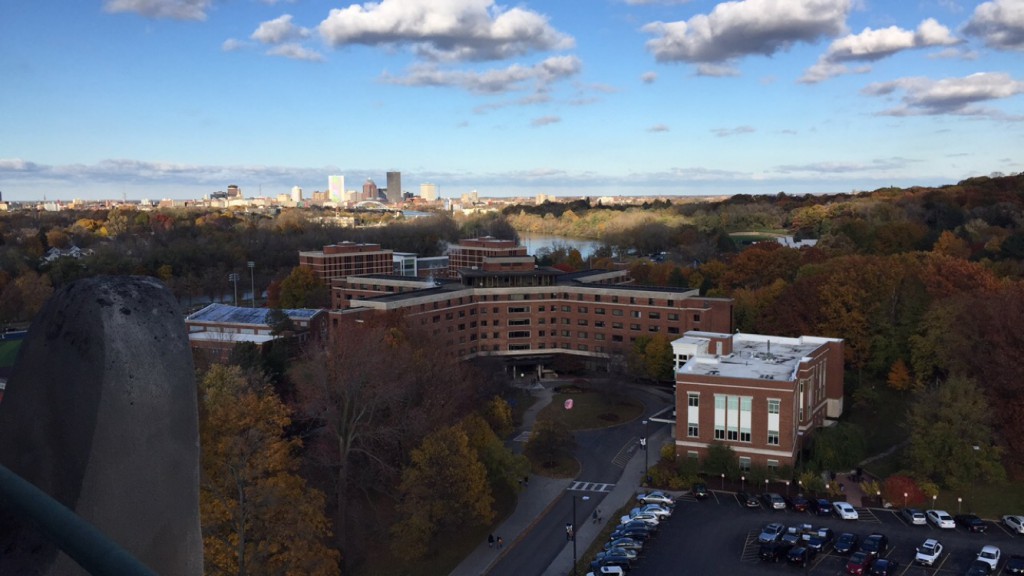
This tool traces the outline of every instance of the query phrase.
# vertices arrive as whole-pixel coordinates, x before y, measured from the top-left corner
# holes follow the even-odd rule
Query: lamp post
[[[907,506],[907,503],[908,493],[906,492],[903,493],[904,501],[904,508],[908,507]]]
[[[648,426],[649,420],[645,419],[642,422],[644,429],[644,437],[640,440],[644,450],[645,458],[644,479],[645,483],[648,473],[648,444],[647,440],[648,434]]]
[[[248,261],[246,266],[250,269],[251,289],[252,303],[252,307],[255,308],[255,301],[254,278],[254,273],[255,261]]]
[[[882,504],[881,494],[880,490],[876,490],[877,506],[881,507],[883,503]]]
[[[577,558],[576,535],[576,495],[573,493],[572,500],[572,519],[571,523],[567,525],[567,535],[572,540],[573,550],[573,575],[577,576]],[[589,495],[580,497],[585,501],[590,499]]]
[[[798,488],[799,494],[803,494],[802,478],[801,480],[798,480]]]
[[[724,473],[721,473],[721,486],[723,491],[724,491],[724,487],[725,475]]]
[[[764,481],[765,487],[765,493],[769,492],[768,491],[769,479],[767,478],[766,477]]]
[[[233,283],[234,287],[234,305],[237,307],[238,303],[237,284],[239,279],[239,274],[235,273],[228,274],[228,280]]]
[[[791,495],[790,486],[790,482],[791,481],[787,480],[785,482],[786,487],[787,497]]]
[[[961,514],[962,512],[962,497],[958,497],[957,499],[958,507],[958,514]]]
[[[936,507],[937,494],[936,494],[932,496],[933,504],[932,508],[935,509]]]
[[[745,476],[741,475],[741,491],[745,490],[744,489]]]

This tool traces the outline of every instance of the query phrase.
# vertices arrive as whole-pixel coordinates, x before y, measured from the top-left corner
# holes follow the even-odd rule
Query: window
[[[699,323],[700,321],[700,314],[694,314],[693,317],[693,322],[695,323]]]
[[[620,309],[613,309],[612,311],[612,315],[615,316],[623,316],[623,311]]]
[[[605,334],[601,333],[595,333],[593,337],[597,340],[605,340]]]
[[[680,316],[676,313],[669,313],[667,317],[669,321],[678,321]]]
[[[631,317],[639,319],[642,315],[640,311],[632,311],[631,313]]]
[[[582,351],[586,351],[588,350],[588,346],[584,344],[579,344],[578,346],[578,350]]]
[[[740,441],[745,442],[751,442],[751,425],[752,397],[742,397],[740,400]]]
[[[715,411],[714,438],[717,440],[724,440],[726,436],[725,430],[726,414],[726,397],[721,395],[715,395]]]
[[[739,459],[739,467],[742,472],[749,472],[751,468],[751,457],[744,457],[740,456]]]
[[[615,329],[622,329],[623,327],[623,323],[619,322],[613,322],[612,324],[612,328]]]
[[[649,314],[649,318],[653,320],[661,319],[660,318],[660,313],[656,312],[650,312]]]
[[[771,414],[778,415],[780,410],[780,406],[781,402],[777,399],[768,399],[768,413]]]
[[[605,309],[603,308],[595,308],[595,314],[600,315],[604,315],[605,313]]]
[[[517,313],[526,313],[530,312],[530,308],[528,306],[524,307],[508,307],[508,313],[512,314]]]
[[[530,325],[532,321],[528,318],[523,318],[519,319],[511,319],[507,322],[509,326],[517,326]]]
[[[635,331],[639,331],[640,329],[640,325],[635,323],[631,323],[630,325],[630,329]]]
[[[623,337],[620,335],[612,335],[612,341],[615,342],[623,342]]]
[[[509,339],[518,338],[529,338],[531,334],[530,331],[511,331],[507,334]]]
[[[699,393],[688,393],[688,407],[699,407]]]
[[[767,437],[767,444],[772,445],[778,446],[780,444],[779,437],[779,432],[776,430],[769,430]]]
[[[586,339],[588,336],[587,332],[578,332],[577,334],[577,338],[584,339]]]
[[[594,327],[602,328],[605,327],[605,322],[603,321],[595,321]]]
[[[687,458],[693,460],[698,460],[698,453],[695,451],[687,451]]]
[[[584,306],[580,306],[577,308],[577,312],[580,313],[587,313],[588,311],[588,307]]]
[[[518,350],[530,350],[530,343],[524,343],[522,344],[509,344],[507,348],[511,351]]]
[[[767,467],[770,471],[775,472],[777,472],[779,468],[779,461],[770,459],[768,460],[767,461]]]
[[[562,312],[571,312],[571,307],[569,306],[562,306],[561,309]]]
[[[577,323],[580,326],[586,326],[588,325],[588,321],[585,319],[579,319]]]

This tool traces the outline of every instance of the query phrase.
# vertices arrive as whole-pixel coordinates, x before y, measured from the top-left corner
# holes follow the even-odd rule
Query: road
[[[639,439],[644,434],[643,417],[611,428],[575,432],[577,447],[575,454],[581,465],[581,471],[565,495],[558,499],[522,538],[488,572],[489,576],[516,576],[542,574],[566,544],[566,524],[572,523],[574,497],[577,523],[590,522],[594,511],[600,507],[605,515],[612,512],[611,507],[602,506],[603,497],[621,480],[624,465],[639,447]],[[644,404],[644,417],[657,412],[670,404],[663,393],[630,387],[628,395]],[[586,544],[580,543],[579,555],[585,553]],[[647,433],[654,434],[656,427],[651,423]],[[657,457],[653,451],[649,456],[653,464]],[[572,566],[566,566],[567,573]]]

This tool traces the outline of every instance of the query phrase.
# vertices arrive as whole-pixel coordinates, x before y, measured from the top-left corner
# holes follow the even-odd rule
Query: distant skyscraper
[[[240,197],[241,193],[240,188],[236,185],[229,185],[227,188],[228,197],[233,198]]]
[[[426,183],[422,183],[420,186],[420,194],[421,198],[427,201],[436,201],[438,197],[438,192],[436,184]]]
[[[401,177],[401,173],[397,171],[386,172],[387,184],[387,199],[388,203],[397,203],[402,201]]]
[[[297,203],[301,202],[303,198],[302,192],[302,188],[298,186],[294,186],[291,191],[291,200]]]
[[[377,186],[371,178],[367,178],[366,182],[363,184],[362,193],[362,200],[367,200],[378,201],[378,190]]]
[[[329,201],[337,203],[343,203],[345,194],[345,179],[343,175],[332,175],[328,177],[328,195]]]

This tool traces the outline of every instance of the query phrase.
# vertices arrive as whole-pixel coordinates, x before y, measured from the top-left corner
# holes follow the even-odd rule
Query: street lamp
[[[235,273],[228,274],[228,280],[234,284],[234,305],[237,307],[238,303],[237,284],[239,279],[239,274]]]
[[[576,535],[576,495],[573,493],[572,500],[573,505],[572,510],[572,522],[567,525],[567,536],[572,540],[573,548],[573,572],[574,576],[577,576],[577,558]],[[582,500],[586,501],[591,498],[588,496],[581,496]]]
[[[742,476],[741,474],[741,491],[745,490],[744,489],[745,476]]]
[[[246,266],[250,269],[251,289],[252,303],[252,307],[255,308],[255,301],[254,278],[254,273],[255,261],[248,261]]]
[[[723,492],[724,490],[724,485],[725,477],[725,473],[721,473],[721,485]]]
[[[958,497],[957,499],[958,507],[958,514],[961,514],[962,512],[962,497]]]
[[[790,481],[788,480],[785,481],[787,496],[789,496],[791,495],[790,488]]]
[[[765,485],[765,490],[766,494],[768,492],[768,488],[769,480],[767,477],[764,481]]]
[[[908,507],[907,506],[907,503],[908,493],[906,492],[903,493],[904,501],[904,508]]]
[[[645,460],[645,466],[644,477],[645,483],[648,473],[648,445],[647,441],[648,431],[648,425],[649,421],[645,418],[642,422],[644,429],[644,435],[641,441],[642,446],[644,450]]]
[[[937,494],[936,494],[932,496],[933,504],[932,508],[935,509],[936,507]]]

